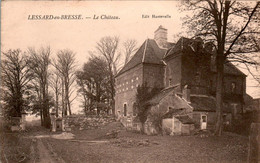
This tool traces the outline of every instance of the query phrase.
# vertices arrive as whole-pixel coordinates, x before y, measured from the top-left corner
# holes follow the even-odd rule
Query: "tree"
[[[51,74],[50,82],[50,86],[53,90],[55,95],[55,105],[56,113],[56,117],[58,117],[59,113],[59,98],[61,94],[61,78],[58,71],[57,70],[53,70],[55,71]]]
[[[84,99],[83,104],[85,110],[89,110],[87,109],[88,105],[93,106],[94,102],[95,104],[104,103],[107,98],[108,100],[109,94],[109,92],[107,86],[109,82],[109,73],[107,64],[104,58],[102,57],[92,56],[87,63],[84,64],[83,69],[83,70],[77,72],[77,82],[80,87],[79,91],[82,95]],[[98,115],[100,113],[100,109],[98,106],[97,111]]]
[[[96,50],[97,48],[97,53],[104,57],[107,63],[108,68],[109,72],[109,78],[110,96],[110,101],[112,108],[113,115],[115,115],[115,98],[114,100],[115,92],[115,81],[114,76],[117,72],[117,65],[120,57],[120,53],[117,52],[118,48],[119,41],[119,37],[115,37],[106,36],[108,37],[104,37],[97,43]]]
[[[74,84],[76,79],[75,72],[76,65],[75,54],[73,51],[66,49],[64,50],[62,50],[58,51],[57,56],[57,60],[53,59],[53,64],[56,69],[59,73],[62,80],[62,116],[66,116],[69,113],[70,116],[72,114],[71,109],[71,104],[76,97],[75,96],[72,100],[71,97],[74,93],[73,84]]]
[[[29,47],[28,52],[30,55],[28,62],[28,66],[30,67],[30,70],[35,76],[33,83],[35,90],[38,95],[38,102],[36,99],[35,109],[40,110],[40,111],[42,126],[49,127],[50,127],[50,116],[49,111],[50,107],[49,103],[50,101],[48,89],[49,77],[50,73],[49,72],[49,66],[51,63],[50,57],[51,53],[51,51],[50,47],[43,48],[43,47],[36,51],[35,48],[30,48]]]
[[[137,50],[136,45],[137,45],[137,41],[133,39],[129,39],[127,40],[123,43],[124,49],[125,58],[124,65],[126,65],[126,64],[130,59],[132,54]]]
[[[251,3],[243,3],[238,1],[222,0],[184,0],[182,9],[194,12],[193,13],[193,16],[187,16],[185,22],[184,20],[184,25],[187,25],[189,32],[196,37],[201,37],[205,40],[214,44],[216,53],[215,63],[217,70],[216,104],[217,121],[215,131],[215,135],[221,135],[222,131],[222,115],[223,101],[222,96],[223,88],[224,66],[225,62],[239,62],[241,63],[257,65],[258,63],[255,61],[253,56],[248,56],[254,54],[254,52],[259,51],[255,42],[255,40],[259,40],[259,2]]]
[[[6,110],[4,111],[7,116],[19,117],[21,116],[21,112],[25,110],[26,109],[28,105],[28,101],[26,101],[26,95],[28,98],[29,94],[29,83],[33,78],[34,77],[27,65],[28,63],[26,57],[26,56],[20,49],[12,50],[11,49],[6,52],[3,52],[3,59],[1,65],[1,84],[2,88],[1,95],[1,100],[5,103],[5,107],[1,106]]]
[[[136,106],[135,106],[137,109],[137,116],[139,119],[142,125],[142,131],[144,131],[144,123],[146,122],[148,114],[149,104],[146,102],[149,100],[156,94],[160,92],[161,90],[161,89],[156,87],[152,87],[152,88],[147,85],[147,83],[145,83],[140,86],[137,87],[136,100]]]

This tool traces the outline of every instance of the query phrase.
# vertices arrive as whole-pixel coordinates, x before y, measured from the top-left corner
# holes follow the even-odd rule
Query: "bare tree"
[[[187,16],[185,22],[184,20],[184,25],[187,25],[191,34],[195,37],[199,36],[210,42],[211,42],[215,45],[216,55],[215,63],[217,70],[217,86],[216,91],[217,121],[215,131],[216,135],[222,135],[222,115],[223,101],[222,96],[223,88],[224,66],[225,62],[238,62],[248,64],[259,64],[248,54],[255,54],[253,53],[259,50],[254,42],[255,37],[259,41],[259,2],[249,3],[244,3],[239,1],[223,0],[185,0],[183,2],[184,10],[188,10],[193,12],[193,16]]]
[[[98,54],[102,55],[106,60],[108,66],[109,74],[109,79],[110,93],[110,97],[111,101],[110,102],[112,107],[112,111],[114,115],[115,113],[115,102],[114,98],[115,94],[115,90],[114,85],[115,87],[115,81],[114,76],[117,72],[117,65],[120,57],[120,53],[117,52],[118,48],[119,41],[119,37],[113,36],[115,37],[106,36],[108,37],[104,37],[98,42],[96,47]]]
[[[6,107],[2,107],[7,115],[8,116],[16,116],[20,117],[23,110],[25,110],[26,105],[25,96],[28,92],[29,87],[29,83],[33,78],[34,77],[30,70],[27,66],[28,63],[25,54],[22,53],[21,50],[17,49],[15,50],[8,50],[7,52],[3,52],[2,60],[1,65],[1,99],[5,103]]]
[[[35,48],[28,48],[28,52],[30,55],[28,65],[35,76],[34,80],[34,84],[35,88],[39,93],[40,113],[42,121],[42,125],[46,127],[50,127],[50,119],[49,108],[50,110],[49,102],[48,81],[50,73],[49,72],[49,66],[51,63],[50,57],[51,53],[51,51],[50,47],[43,48],[43,47],[36,51]]]
[[[60,85],[62,85],[61,78],[58,71],[54,71],[52,75],[51,74],[50,82],[50,86],[53,90],[55,95],[55,105],[56,113],[56,117],[58,117],[59,113],[59,98],[61,94],[61,90],[62,86]]]
[[[57,54],[57,60],[53,60],[53,64],[59,73],[62,80],[62,116],[66,116],[68,111],[70,116],[72,114],[71,109],[71,105],[72,101],[76,98],[73,98],[71,101],[70,97],[72,96],[74,89],[72,88],[74,83],[75,83],[76,78],[75,73],[76,63],[75,58],[75,54],[73,51],[67,49],[63,50],[60,50]]]
[[[124,65],[126,65],[126,63],[130,60],[133,53],[136,52],[137,48],[136,49],[137,41],[133,39],[129,39],[127,40],[123,43],[125,58]]]

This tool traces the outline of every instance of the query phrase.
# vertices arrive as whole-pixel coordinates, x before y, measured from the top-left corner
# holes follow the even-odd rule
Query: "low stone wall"
[[[56,127],[61,125],[61,129],[62,128],[64,127],[64,131],[69,131],[77,129],[81,130],[92,129],[98,128],[102,126],[115,121],[116,120],[112,117],[108,116],[94,116],[76,115],[70,115],[72,116],[68,116],[61,118],[56,119]]]

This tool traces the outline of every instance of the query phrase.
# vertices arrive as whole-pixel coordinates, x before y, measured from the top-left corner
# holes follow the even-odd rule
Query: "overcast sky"
[[[11,48],[18,48],[25,50],[29,47],[34,47],[38,48],[42,46],[50,46],[54,57],[58,50],[67,48],[72,50],[76,53],[76,57],[79,65],[80,66],[87,61],[88,51],[94,50],[96,42],[100,40],[101,37],[108,36],[119,36],[121,41],[125,41],[127,39],[136,39],[139,46],[144,42],[146,38],[153,38],[154,32],[160,24],[161,25],[168,29],[168,41],[173,41],[173,36],[182,30],[181,19],[182,15],[179,13],[177,5],[178,1],[130,1],[126,2],[122,1],[39,1],[2,1],[1,22],[1,47],[3,52]],[[68,15],[78,15],[82,15],[82,19],[78,20],[28,20],[28,17],[32,17],[32,15],[51,15],[55,16]],[[114,19],[100,19],[94,20],[93,15],[99,16],[104,15],[117,16],[121,19],[112,20]],[[255,97],[259,90],[254,87],[248,87],[248,92]],[[168,15],[172,18],[151,18],[151,15]],[[142,18],[142,15],[149,15],[150,18]],[[250,81],[247,82],[251,86],[255,84]],[[90,19],[86,19],[86,17],[90,17]]]

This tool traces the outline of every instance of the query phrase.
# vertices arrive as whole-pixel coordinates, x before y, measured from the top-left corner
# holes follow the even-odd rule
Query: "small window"
[[[233,82],[231,84],[231,92],[234,93],[235,93],[236,88],[236,84],[237,83]]]
[[[202,122],[207,122],[207,117],[206,116],[202,116]]]
[[[128,90],[128,87],[125,89]]]
[[[125,83],[128,84],[128,82]]]
[[[173,85],[172,84],[172,79],[170,77],[169,82],[169,86]]]
[[[131,81],[132,82],[134,82],[133,78]]]
[[[124,104],[124,116],[127,116],[127,104]]]
[[[134,87],[132,84],[131,88],[133,89]]]
[[[137,80],[140,78],[136,77],[136,81]]]

